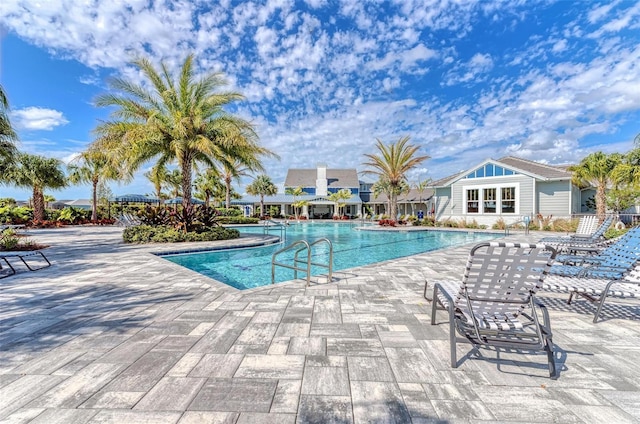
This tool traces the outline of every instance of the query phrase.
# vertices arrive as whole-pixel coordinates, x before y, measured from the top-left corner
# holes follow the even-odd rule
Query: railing
[[[298,279],[298,271],[306,272],[306,286],[310,286],[311,268],[312,265],[322,267],[328,269],[328,282],[332,282],[333,256],[333,246],[330,240],[326,238],[322,238],[310,243],[305,240],[299,240],[275,252],[272,256],[272,266],[271,273],[272,279],[271,283],[275,284],[275,267],[278,266],[294,270],[294,279]],[[329,248],[329,259],[328,264],[312,262],[312,247],[320,243],[326,243]],[[290,251],[296,248],[293,260],[293,265],[283,263],[276,260],[279,254]],[[306,260],[299,259],[299,254],[306,250]],[[301,263],[305,265],[304,267],[299,266]]]
[[[276,228],[280,230],[280,243],[284,243],[286,240],[286,227],[284,224],[268,219],[270,220],[265,220],[263,223],[263,234],[269,234],[270,230],[274,228]]]
[[[505,236],[506,236],[510,235],[510,231],[512,228],[516,228],[518,225],[522,224],[524,227],[525,235],[529,235],[529,225],[531,221],[531,217],[524,215],[520,221],[517,221],[510,224],[505,225]]]

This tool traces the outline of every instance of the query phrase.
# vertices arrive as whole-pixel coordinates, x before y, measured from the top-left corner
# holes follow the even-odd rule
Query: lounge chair
[[[601,241],[604,237],[604,235],[613,222],[613,217],[609,216],[599,225],[588,234],[583,233],[591,229],[585,224],[582,234],[577,233],[569,236],[561,237],[546,237],[541,239],[538,243],[542,243],[556,245],[563,245],[572,244],[576,245],[596,243]],[[597,224],[597,219],[595,221]]]
[[[640,261],[640,227],[635,227],[627,232],[616,242],[595,255],[558,255],[557,260],[562,263],[551,267],[550,274],[572,277],[583,277],[592,278],[615,279],[621,278],[633,268],[636,262]],[[570,263],[573,265],[566,265]]]
[[[611,297],[628,298],[640,298],[640,263],[637,263],[632,269],[621,278],[613,279],[604,279],[581,277],[572,277],[553,275],[548,276],[544,282],[543,287],[544,290],[568,292],[570,295],[567,303],[570,304],[574,296],[578,295],[590,301],[598,304],[594,315],[593,322],[596,323],[602,312],[604,304],[607,298]]]
[[[469,256],[462,281],[434,281],[433,286],[433,299],[431,324],[436,325],[436,310],[440,304],[449,312],[449,331],[452,367],[457,368],[456,349],[456,341],[472,343],[475,351],[480,347],[488,347],[542,351],[547,353],[549,371],[551,378],[556,378],[556,372],[549,316],[545,307],[535,299],[535,292],[540,289],[556,253],[554,249],[544,245],[494,242],[484,242],[473,247]],[[542,312],[543,322],[539,322],[537,309]],[[428,280],[425,285],[425,296],[428,289]],[[456,332],[464,337],[458,339]]]
[[[10,270],[8,274],[0,276],[0,279],[16,274],[16,270],[9,261],[9,258],[16,258],[20,259],[25,266],[31,271],[35,271],[44,268],[48,267],[52,264],[50,262],[42,252],[43,251],[36,250],[32,251],[14,251],[0,252],[0,260],[4,261]],[[44,264],[34,267],[30,264],[32,258],[44,260]],[[2,269],[2,266],[0,262],[0,269]]]

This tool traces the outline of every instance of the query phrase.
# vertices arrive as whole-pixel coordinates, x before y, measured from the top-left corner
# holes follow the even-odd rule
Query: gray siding
[[[451,214],[451,187],[445,188],[436,188],[435,193],[434,202],[435,200],[435,211],[436,219],[441,219],[449,217]]]
[[[572,185],[572,211],[571,209],[572,214],[577,214],[581,213],[582,210],[581,191],[578,187]]]
[[[546,216],[550,215],[557,216],[567,216],[571,214],[570,205],[571,192],[569,181],[564,181],[542,182],[538,182],[536,186],[537,192],[538,209],[539,213]]]
[[[476,214],[464,215],[465,207],[464,208],[465,197],[464,188],[475,187],[508,186],[513,183],[518,186],[517,211],[516,215],[527,215],[533,212],[533,187],[534,179],[528,176],[522,175],[515,175],[515,176],[463,179],[452,184],[452,214],[458,216],[467,216],[470,218],[479,216]],[[498,214],[485,214],[488,216],[501,216]],[[515,216],[513,214],[504,214],[505,217]]]

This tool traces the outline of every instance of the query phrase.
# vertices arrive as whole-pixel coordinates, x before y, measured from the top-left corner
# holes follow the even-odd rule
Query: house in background
[[[565,166],[552,166],[510,156],[495,160],[489,159],[470,169],[433,182],[434,193],[435,216],[437,220],[450,219],[474,219],[480,224],[491,225],[501,218],[508,223],[521,221],[524,216],[535,217],[539,214],[543,216],[564,217],[570,217],[575,214],[591,212],[586,208],[586,201],[592,194],[593,190],[582,190],[571,182],[572,175]]]
[[[264,197],[265,209],[268,212],[275,207],[278,211],[278,215],[296,215],[293,204],[298,201],[306,201],[305,205],[298,210],[298,215],[311,219],[331,219],[336,212],[336,203],[328,199],[330,195],[344,189],[350,190],[351,198],[344,200],[345,206],[341,212],[350,217],[355,217],[361,214],[362,206],[362,201],[360,197],[360,182],[358,178],[356,169],[328,169],[326,165],[322,164],[315,169],[289,169],[284,184],[284,193]],[[232,204],[241,206],[244,210],[246,216],[252,214],[258,209],[260,202],[260,196],[243,196],[242,199],[232,201]],[[293,191],[298,187],[302,188],[303,195],[293,196]]]

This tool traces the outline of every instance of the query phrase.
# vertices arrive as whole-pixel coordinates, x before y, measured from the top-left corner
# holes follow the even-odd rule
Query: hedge
[[[219,227],[210,227],[206,230],[201,232],[186,232],[167,226],[159,226],[140,225],[126,228],[123,233],[123,238],[126,243],[161,243],[184,242],[211,241],[232,239],[239,238],[240,234],[238,230]]]

